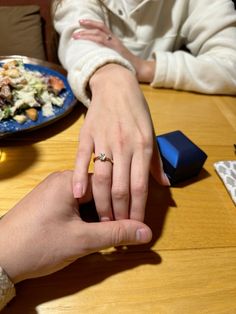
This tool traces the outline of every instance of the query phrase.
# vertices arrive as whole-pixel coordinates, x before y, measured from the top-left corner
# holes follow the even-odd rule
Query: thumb
[[[142,244],[150,242],[152,237],[152,231],[148,226],[143,223],[134,220],[130,220],[109,221],[105,222],[91,223],[87,223],[83,226],[86,228],[86,248],[83,248],[90,253],[113,246],[128,245]]]

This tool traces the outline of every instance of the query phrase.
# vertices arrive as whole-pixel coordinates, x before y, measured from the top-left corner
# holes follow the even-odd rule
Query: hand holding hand
[[[72,188],[72,172],[67,171],[60,173],[56,173],[49,176],[24,198],[0,220],[0,264],[7,273],[14,283],[29,278],[37,277],[49,274],[58,270],[70,264],[78,258],[93,252],[112,246],[144,243],[150,241],[151,237],[151,231],[145,224],[135,221],[127,220],[98,223],[87,223],[81,220],[79,212],[79,202],[73,197]],[[86,195],[81,201],[87,201],[92,198],[91,191],[91,186],[89,183]]]

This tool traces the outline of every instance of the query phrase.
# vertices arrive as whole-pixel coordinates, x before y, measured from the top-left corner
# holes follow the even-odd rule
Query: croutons
[[[24,124],[22,123],[26,122],[27,118],[25,115],[21,114],[17,115],[16,114],[13,118],[14,120],[21,124]]]
[[[38,111],[34,108],[30,108],[25,110],[26,115],[30,120],[35,121],[38,119]]]

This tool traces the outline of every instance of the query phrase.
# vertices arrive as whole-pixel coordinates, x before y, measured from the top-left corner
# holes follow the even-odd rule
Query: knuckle
[[[100,185],[100,184],[105,185],[110,185],[111,181],[111,175],[108,173],[100,172],[96,171],[94,175],[94,178],[95,184]]]
[[[46,183],[50,189],[52,186],[55,190],[55,191],[59,191],[62,189],[64,189],[65,185],[72,180],[72,174],[73,172],[69,170],[65,170],[63,171],[59,171],[51,173],[46,179]],[[56,189],[55,188],[56,186]]]
[[[143,150],[146,157],[147,159],[147,156],[150,160],[153,154],[153,145],[146,147],[143,149]]]
[[[114,246],[116,246],[120,244],[121,244],[126,241],[127,237],[125,230],[119,222],[114,228],[112,234],[112,242]]]
[[[97,43],[101,44],[105,46],[106,44],[106,40],[105,39],[101,37],[97,37],[97,41],[96,39]]]
[[[60,171],[56,171],[56,172],[51,173],[46,177],[45,182],[48,182],[46,183],[50,184],[55,181],[58,180],[59,176],[60,178],[61,173]]]
[[[150,158],[152,156],[153,152],[153,138],[149,136],[148,136],[143,135],[138,138],[137,137],[136,143],[137,147],[143,152],[145,156]]]
[[[128,140],[128,136],[125,134],[120,135],[117,139],[117,144],[120,150],[122,151],[125,146],[126,145],[127,145]]]
[[[149,134],[141,133],[137,140],[140,146],[147,150],[152,149],[153,145],[153,140],[151,135]]]
[[[70,170],[63,170],[63,171],[55,173],[55,180],[61,181],[64,182],[68,182],[66,181],[67,179],[72,177],[72,173],[74,173]]]
[[[122,124],[123,123],[118,122],[115,126],[115,130],[116,144],[115,148],[117,151],[118,152],[122,152],[125,147],[127,146],[127,143],[130,143],[132,139],[130,134]]]
[[[87,140],[87,144],[83,142],[81,143],[79,143],[79,145],[77,153],[77,159],[78,159],[82,160],[80,159],[86,160],[86,159],[90,160],[91,156],[90,145],[89,147],[88,142]]]
[[[114,186],[112,189],[112,198],[115,200],[128,200],[129,196],[128,190],[124,187],[120,186]]]
[[[78,150],[77,157],[78,158],[86,158],[86,157],[90,158],[90,154],[89,154],[87,149],[84,145],[80,145]]]
[[[132,194],[135,196],[146,195],[148,192],[148,185],[141,180],[139,182],[135,182],[132,187],[131,190]]]
[[[95,29],[94,31],[94,35],[98,36],[101,35],[101,30],[99,29]]]

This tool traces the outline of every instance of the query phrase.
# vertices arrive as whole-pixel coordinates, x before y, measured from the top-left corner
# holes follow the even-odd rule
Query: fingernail
[[[162,171],[161,170],[162,174],[162,178],[164,183],[164,185],[169,186],[171,186],[171,184],[167,175],[164,171],[164,168],[162,159],[160,158],[161,167]]]
[[[146,243],[150,241],[151,240],[149,232],[144,228],[140,228],[142,229],[138,229],[136,232],[136,240],[141,243]]]
[[[164,172],[163,175],[163,179],[166,186],[171,186],[171,184],[168,177]]]
[[[78,39],[81,35],[81,31],[77,32],[76,32],[72,34],[72,39]]]
[[[73,189],[73,193],[75,198],[81,198],[83,195],[83,187],[81,183],[76,183],[76,184]]]
[[[108,217],[100,217],[100,221],[103,222],[110,221],[110,218]]]

